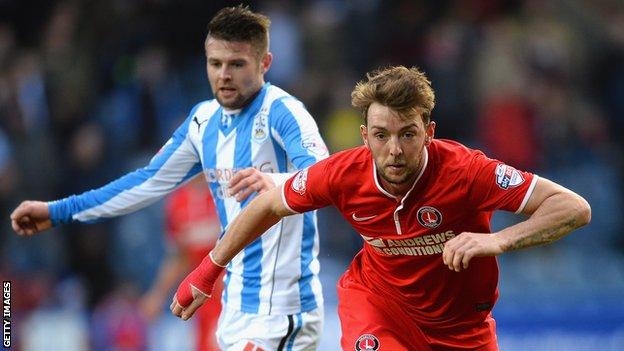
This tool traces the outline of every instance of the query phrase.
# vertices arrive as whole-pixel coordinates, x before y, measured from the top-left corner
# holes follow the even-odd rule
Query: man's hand
[[[242,202],[254,192],[262,193],[275,187],[275,183],[270,176],[252,167],[237,172],[232,178],[229,183],[229,194],[235,197],[238,202]]]
[[[212,293],[214,286],[216,280],[224,269],[224,267],[216,264],[209,253],[203,260],[201,264],[190,273],[182,282],[179,286],[171,304],[170,308],[173,314],[185,320],[191,318],[195,312],[206,300]]]
[[[192,285],[188,285],[188,289],[190,289],[192,298],[191,303],[183,307],[177,300],[177,292],[174,297],[170,308],[173,314],[179,317],[184,320],[187,320],[192,317],[197,309],[202,306],[206,299],[210,297],[210,296],[200,290],[191,284]],[[179,289],[183,287],[181,285]]]
[[[14,210],[10,216],[13,230],[19,235],[25,235],[29,236],[48,229],[52,227],[52,223],[50,219],[48,204],[46,202],[36,201],[24,201]]]
[[[445,243],[443,251],[443,263],[448,266],[450,270],[459,272],[463,269],[467,269],[472,258],[486,256],[495,256],[503,253],[502,243],[500,238],[493,234],[477,233],[464,232]]]

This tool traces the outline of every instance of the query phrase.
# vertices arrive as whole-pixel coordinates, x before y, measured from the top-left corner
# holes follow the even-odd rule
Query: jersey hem
[[[241,308],[237,308],[230,305],[227,307],[236,310],[246,313],[260,315],[291,315],[301,313],[309,312],[319,308],[319,306],[322,306],[323,302],[321,301],[319,305],[316,302],[305,304],[299,308],[295,309],[289,308],[276,308],[274,305],[272,308],[271,313],[263,312],[258,312],[258,306],[241,306]]]

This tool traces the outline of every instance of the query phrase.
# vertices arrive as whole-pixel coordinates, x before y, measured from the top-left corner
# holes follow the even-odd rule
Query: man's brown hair
[[[239,5],[235,7],[227,7],[218,11],[208,24],[208,36],[213,38],[227,41],[242,42],[249,42],[256,50],[260,58],[268,51],[269,43],[269,29],[271,21],[267,16],[257,13],[252,12],[248,6]]]
[[[422,114],[423,121],[425,125],[429,123],[431,114],[435,104],[435,96],[430,82],[424,73],[415,67],[409,68],[402,66],[396,66],[377,70],[367,74],[366,79],[357,83],[351,95],[352,99],[352,105],[363,113],[364,120],[364,124],[367,125],[367,113],[370,105],[374,102],[387,106],[396,111],[403,116],[409,116],[415,113]]]

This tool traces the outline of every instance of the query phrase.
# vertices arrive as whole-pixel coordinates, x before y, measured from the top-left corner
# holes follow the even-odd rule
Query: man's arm
[[[197,154],[188,137],[189,118],[185,123],[177,129],[173,136],[153,158],[147,166],[130,173],[97,189],[88,191],[79,195],[73,195],[63,199],[49,202],[35,201],[24,201],[11,213],[11,221],[14,231],[20,235],[31,235],[48,229],[53,226],[74,221],[85,222],[91,222],[103,218],[108,218],[126,214],[136,211],[153,203],[201,171],[201,165]]]
[[[499,255],[505,252],[535,246],[547,244],[559,239],[576,229],[589,223],[591,216],[591,209],[587,201],[577,194],[551,181],[540,177],[522,213],[530,216],[527,220],[506,228],[492,235],[485,235],[481,233],[462,233],[445,244],[443,255],[443,261],[450,269],[458,272],[468,267],[470,260],[474,257]]]
[[[295,213],[285,206],[281,198],[282,187],[276,187],[256,197],[232,222],[223,237],[197,268],[186,277],[179,287],[170,307],[174,315],[186,320],[192,316],[197,308],[201,306],[212,291],[215,280],[223,269],[239,252],[282,218]]]

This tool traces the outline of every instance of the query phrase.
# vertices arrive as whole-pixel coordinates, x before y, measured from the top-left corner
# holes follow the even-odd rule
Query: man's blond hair
[[[396,66],[377,70],[367,74],[366,79],[357,83],[351,95],[352,99],[352,105],[363,113],[364,120],[364,124],[367,125],[367,113],[370,105],[374,102],[387,106],[396,111],[402,116],[407,117],[416,114],[421,114],[425,125],[429,123],[431,114],[435,104],[435,96],[430,82],[424,73],[415,67],[409,68],[402,66]]]

